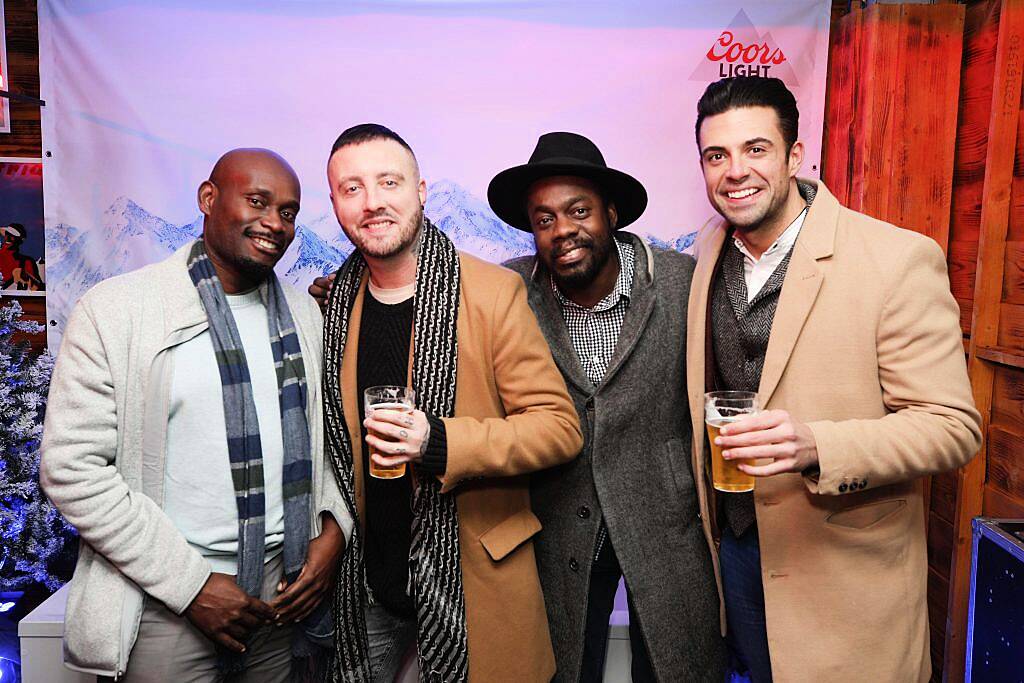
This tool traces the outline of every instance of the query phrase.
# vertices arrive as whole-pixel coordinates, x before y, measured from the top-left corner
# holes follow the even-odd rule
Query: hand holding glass
[[[366,388],[364,392],[364,414],[366,418],[372,418],[375,410],[393,410],[411,414],[415,408],[415,393],[413,389],[400,386],[385,385]],[[369,476],[380,479],[390,479],[402,477],[406,471],[406,463],[389,466],[380,465],[374,461],[373,455],[380,452],[370,446],[369,455]],[[388,439],[386,435],[374,433],[377,438]],[[383,457],[390,457],[390,454],[382,453]]]
[[[714,489],[725,492],[748,492],[754,489],[754,477],[739,470],[737,466],[740,462],[753,463],[753,460],[725,460],[722,455],[722,448],[714,443],[723,426],[759,412],[759,405],[756,393],[737,391],[717,391],[705,393],[705,418],[711,449],[712,478]]]

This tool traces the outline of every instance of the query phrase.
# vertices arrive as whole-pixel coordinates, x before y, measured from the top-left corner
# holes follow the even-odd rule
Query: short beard
[[[268,278],[273,272],[275,266],[269,266],[246,257],[240,257],[233,260],[233,264],[248,280],[256,282],[262,282]]]
[[[398,242],[392,246],[382,249],[369,249],[367,243],[360,239],[358,243],[350,234],[349,239],[363,255],[378,259],[388,259],[400,253],[418,241],[423,221],[424,211],[421,205],[416,212],[401,228],[398,235]],[[358,235],[358,227],[353,234]]]
[[[589,245],[591,252],[591,258],[570,271],[564,274],[552,269],[552,276],[561,290],[579,290],[588,287],[607,264],[614,248],[614,236],[612,236],[603,244],[593,239]]]

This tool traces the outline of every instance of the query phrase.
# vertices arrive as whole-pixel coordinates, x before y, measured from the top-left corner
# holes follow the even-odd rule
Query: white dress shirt
[[[740,239],[734,235],[733,240],[735,247],[744,255],[744,272],[748,304],[753,300],[792,248],[796,241],[808,211],[806,207],[768,249],[763,252],[760,258],[755,258]]]

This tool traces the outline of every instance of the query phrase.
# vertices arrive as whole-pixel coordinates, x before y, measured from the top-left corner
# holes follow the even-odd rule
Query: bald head
[[[283,157],[269,149],[257,148],[238,148],[227,152],[220,157],[211,171],[209,180],[218,186],[224,183],[231,182],[247,173],[257,170],[276,171],[289,177],[294,184],[296,196],[300,193],[298,177],[294,170]]]
[[[294,238],[296,217],[299,209],[300,187],[297,175],[290,165],[278,154],[266,149],[235,149],[224,154],[215,164],[208,179],[200,185],[198,193],[199,208],[204,215],[204,239],[208,254],[227,293],[245,291],[259,285],[271,272]]]

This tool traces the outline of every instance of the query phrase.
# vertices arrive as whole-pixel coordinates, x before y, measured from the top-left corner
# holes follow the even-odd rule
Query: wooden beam
[[[974,398],[983,419],[983,433],[987,433],[991,410],[994,375],[994,365],[977,355],[979,350],[996,346],[997,341],[1010,202],[1010,195],[1018,120],[1021,108],[1021,87],[1024,70],[1024,0],[1003,0],[1001,6],[985,171],[969,364]],[[954,522],[954,557],[950,572],[949,614],[947,619],[944,680],[961,681],[964,675],[971,550],[971,519],[983,512],[986,454],[984,445],[977,457],[958,472],[957,512]]]

